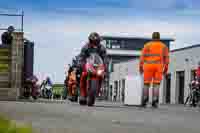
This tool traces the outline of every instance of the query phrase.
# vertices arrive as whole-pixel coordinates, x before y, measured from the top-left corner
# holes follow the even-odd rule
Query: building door
[[[124,102],[125,90],[125,79],[122,79],[122,102]]]
[[[177,72],[177,76],[178,80],[177,79],[178,89],[177,87],[178,91],[178,103],[180,104],[184,104],[184,85],[185,81],[184,83],[185,79],[185,72],[183,71],[179,72]]]
[[[114,84],[114,96],[113,97],[115,102],[117,100],[118,92],[118,81],[115,81]]]
[[[166,75],[166,103],[170,103],[171,93],[171,74],[167,74],[169,75]]]
[[[118,81],[119,86],[118,91],[119,89],[118,95],[120,102],[121,100],[121,80]]]
[[[113,92],[113,87],[114,86],[110,85],[110,98],[112,98]]]

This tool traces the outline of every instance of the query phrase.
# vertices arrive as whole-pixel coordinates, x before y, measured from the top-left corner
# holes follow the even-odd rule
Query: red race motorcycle
[[[98,94],[100,91],[100,79],[101,81],[104,77],[105,73],[105,67],[102,59],[98,54],[94,53],[92,53],[86,60],[85,69],[87,73],[87,104],[89,106],[93,106],[95,103],[96,96],[98,96]]]

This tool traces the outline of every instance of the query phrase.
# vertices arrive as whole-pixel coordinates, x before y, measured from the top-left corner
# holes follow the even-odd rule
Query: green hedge
[[[0,117],[0,133],[33,133],[33,131],[31,127],[30,126],[20,125],[16,123],[1,116]]]
[[[53,87],[53,94],[56,95],[62,95],[63,91],[64,85],[60,84],[54,84]]]

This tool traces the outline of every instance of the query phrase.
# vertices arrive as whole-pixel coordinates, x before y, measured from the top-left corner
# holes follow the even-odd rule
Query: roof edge
[[[195,44],[197,45],[193,45],[181,48],[170,50],[170,52],[175,52],[189,49],[193,48],[200,47],[200,44]]]
[[[146,37],[132,37],[118,36],[113,36],[105,35],[100,36],[103,38],[107,38],[120,39],[128,39],[133,40],[131,39],[136,39],[143,40],[141,39],[148,40],[152,40],[152,38]],[[161,38],[161,40],[168,41],[175,41],[175,39],[171,38]]]

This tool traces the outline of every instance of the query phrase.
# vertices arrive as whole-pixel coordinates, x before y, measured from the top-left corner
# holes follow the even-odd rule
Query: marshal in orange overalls
[[[166,74],[168,70],[169,58],[169,52],[168,48],[165,44],[160,41],[160,34],[159,32],[154,32],[152,35],[152,39],[154,40],[146,44],[145,45],[142,51],[140,59],[140,64],[139,69],[141,74],[143,74],[144,78],[143,97],[142,102],[142,106],[145,107],[146,107],[147,103],[149,100],[149,89],[152,82],[153,84],[153,89],[152,87],[153,93],[153,95],[152,106],[156,108],[158,107],[159,99],[159,93],[160,83],[162,79],[163,74]]]
[[[160,83],[162,79],[163,73],[166,73],[168,69],[169,59],[169,52],[168,48],[165,44],[160,41],[155,40],[150,42],[145,45],[142,51],[140,59],[140,70],[143,70],[144,74],[144,83],[151,83],[151,82],[160,84]]]

